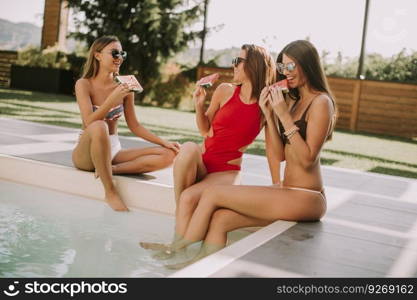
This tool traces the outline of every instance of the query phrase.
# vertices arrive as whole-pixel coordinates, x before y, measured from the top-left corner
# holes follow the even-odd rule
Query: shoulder
[[[219,94],[229,94],[234,92],[235,88],[235,86],[233,84],[229,83],[222,83],[216,88],[215,92]]]
[[[323,94],[318,95],[314,100],[311,106],[315,109],[324,109],[329,108],[327,109],[333,110],[333,101],[330,97],[329,95],[323,93]]]
[[[90,83],[88,79],[84,78],[81,78],[77,80],[75,84],[75,88],[77,89],[88,90],[90,89]]]
[[[216,92],[218,90],[222,92],[232,91],[233,92],[235,88],[235,85],[234,85],[230,83],[222,83],[216,88]]]
[[[329,95],[323,93],[323,94],[318,95],[313,101],[309,110],[307,117],[308,119],[308,115],[321,115],[323,114],[330,115],[334,114],[334,108],[333,101]]]
[[[213,97],[219,98],[220,100],[221,101],[230,98],[233,94],[236,87],[236,86],[230,83],[221,83],[216,89],[213,94]]]

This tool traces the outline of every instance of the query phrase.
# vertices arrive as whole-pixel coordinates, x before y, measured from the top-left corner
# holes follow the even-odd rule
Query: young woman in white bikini
[[[120,66],[126,57],[126,52],[122,50],[121,44],[117,37],[111,36],[103,36],[94,41],[90,48],[88,58],[84,68],[82,78],[77,81],[75,87],[76,98],[81,114],[83,129],[72,155],[74,166],[82,170],[91,171],[95,170],[96,176],[101,178],[105,191],[105,198],[107,202],[115,211],[128,211],[112,181],[112,174],[129,173],[144,173],[164,168],[170,165],[179,149],[179,144],[166,141],[153,134],[141,125],[138,121],[135,114],[134,95],[127,84],[116,84],[113,75],[118,74]],[[129,130],[137,136],[160,146],[141,148],[122,149],[117,133],[118,118],[124,113]]]
[[[204,190],[185,232],[184,238],[172,244],[166,251],[175,252],[195,242],[204,240],[202,250],[198,256],[190,261],[169,266],[173,268],[180,268],[202,257],[220,249],[226,245],[228,232],[243,227],[264,226],[277,220],[300,221],[318,221],[326,212],[326,201],[320,167],[320,152],[323,145],[332,135],[336,117],[336,103],[329,89],[316,48],[309,42],[301,40],[290,43],[282,50],[277,59],[278,72],[287,78],[291,96],[284,97],[281,88],[265,87],[261,94],[260,104],[266,120],[266,152],[273,184],[272,186],[243,186],[223,185],[209,186]],[[280,174],[280,162],[286,160],[284,176],[282,182]]]

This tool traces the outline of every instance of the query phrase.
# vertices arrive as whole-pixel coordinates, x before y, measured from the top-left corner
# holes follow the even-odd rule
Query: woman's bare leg
[[[178,236],[184,236],[192,216],[197,206],[203,192],[206,188],[215,185],[232,185],[239,184],[239,171],[226,171],[224,172],[220,172],[210,173],[199,182],[191,186],[185,190],[181,193],[177,209],[176,220],[176,229],[175,231]]]
[[[191,218],[203,192],[208,187],[221,184],[231,185],[240,184],[240,173],[237,171],[226,171],[222,172],[217,172],[209,174],[200,182],[188,188],[182,192],[180,198],[176,216],[175,235],[171,245],[164,245],[163,251],[154,255],[155,258],[162,259],[167,259],[173,257],[178,251],[173,250],[173,246],[182,241],[187,230]]]
[[[176,242],[184,236],[189,222],[204,189],[212,185],[221,184],[225,184],[229,185],[238,184],[240,179],[238,171],[227,171],[223,172],[210,173],[199,182],[187,188],[181,193],[178,205],[176,211],[176,215],[175,234],[172,243]],[[165,250],[169,249],[170,245],[158,243],[153,243],[141,242],[140,244],[144,249],[161,250]],[[168,258],[169,256],[162,254],[158,258]]]
[[[220,250],[226,246],[227,240],[227,233],[236,229],[245,227],[262,226],[266,226],[272,222],[242,215],[229,209],[217,209],[213,214],[206,237],[198,254],[193,258],[185,262],[174,264],[166,265],[167,268],[172,269],[180,269],[197,261],[211,254]]]
[[[230,209],[220,208],[215,211],[212,216],[207,234],[204,240],[205,243],[217,245],[221,246],[225,246],[227,242],[227,233],[234,230],[245,227],[265,226],[270,224],[273,222],[240,214]]]
[[[174,159],[175,155],[174,151],[166,148],[160,147],[148,147],[146,148],[140,148],[124,149],[119,151],[114,158],[112,162],[113,164],[112,168],[113,170],[113,174],[120,174],[141,173],[150,172],[162,169],[167,167],[172,164]]]
[[[191,243],[202,240],[207,234],[211,218],[215,210],[222,208],[228,208],[240,214],[271,222],[276,220],[301,221],[312,221],[319,220],[323,215],[326,209],[326,203],[320,195],[311,192],[291,190],[283,188],[273,187],[245,186],[211,186],[204,191],[195,210],[183,239],[174,246],[174,250],[184,247]]]
[[[105,190],[105,200],[115,211],[127,211],[127,208],[121,199],[112,181],[110,155],[110,144],[107,124],[103,121],[95,121],[88,126],[84,131],[77,146],[74,150],[72,156],[73,162],[76,167],[82,170],[91,171],[95,169],[100,177]]]
[[[176,206],[176,220],[178,220],[179,204],[179,199],[182,192],[203,178],[207,173],[206,169],[202,160],[202,155],[200,147],[196,144],[192,142],[187,142],[181,145],[180,150],[175,159],[173,167],[174,187]],[[148,242],[139,242],[140,246],[145,249],[158,250],[165,250],[169,248],[171,244],[167,244]],[[173,244],[182,237],[175,233],[172,242]],[[198,188],[187,194],[197,194]]]
[[[173,169],[174,187],[175,199],[177,208],[180,196],[183,191],[203,178],[207,175],[207,171],[202,159],[202,154],[200,146],[192,142],[187,142],[182,145],[178,154],[174,162]]]

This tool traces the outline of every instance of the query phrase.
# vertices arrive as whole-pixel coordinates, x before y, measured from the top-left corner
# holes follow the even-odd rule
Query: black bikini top
[[[299,133],[303,139],[304,140],[306,140],[307,122],[305,119],[308,111],[311,105],[315,99],[318,95],[313,98],[313,99],[308,106],[300,119],[294,122],[294,123],[299,129]],[[280,120],[278,118],[278,122],[281,140],[282,140],[283,144],[288,144],[289,142],[287,138],[284,134],[285,130]],[[295,106],[291,107],[294,108],[294,107]]]

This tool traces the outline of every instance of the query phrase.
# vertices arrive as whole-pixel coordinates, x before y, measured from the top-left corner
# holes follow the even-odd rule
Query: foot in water
[[[113,210],[118,211],[129,211],[129,210],[125,204],[124,204],[119,195],[116,191],[109,191],[111,192],[106,192],[105,199],[105,200]]]
[[[150,250],[159,251],[163,252],[171,250],[173,245],[174,245],[184,237],[176,232],[175,234],[171,243],[172,244],[167,244],[151,242],[139,242],[139,244],[143,249]]]
[[[168,244],[159,243],[147,242],[139,242],[139,244],[143,249],[150,250],[161,251],[168,250],[170,247],[170,245]]]
[[[185,251],[184,249],[176,250],[172,250],[168,248],[168,249],[163,250],[159,251],[152,255],[153,258],[159,260],[167,260],[172,258],[177,254],[180,252],[184,252]]]
[[[160,260],[165,260],[180,256],[185,254],[188,246],[200,242],[200,240],[194,241],[189,240],[182,238],[181,238],[174,242],[174,243],[170,244],[168,249],[161,251],[158,252],[153,255],[153,258]]]
[[[207,243],[203,243],[203,244],[199,253],[192,259],[187,261],[174,264],[168,264],[164,266],[168,269],[174,270],[178,270],[183,268],[194,263],[195,262],[203,258],[224,248],[224,245],[211,244]]]

